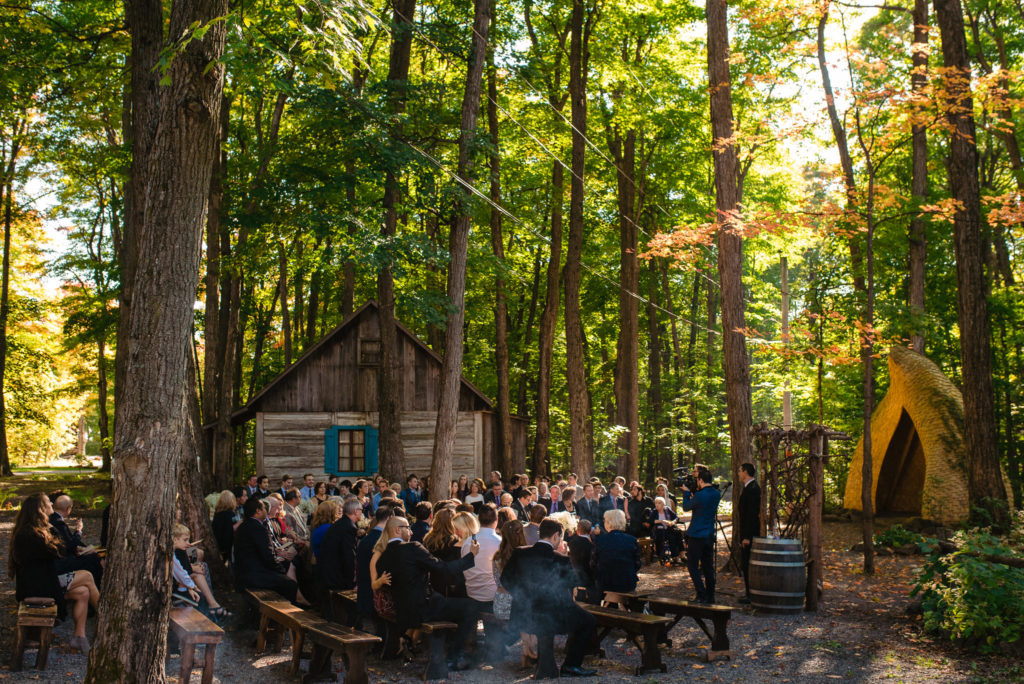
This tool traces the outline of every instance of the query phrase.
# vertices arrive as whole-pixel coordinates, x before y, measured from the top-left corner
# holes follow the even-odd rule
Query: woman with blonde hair
[[[235,510],[237,506],[237,500],[231,490],[223,490],[218,499],[211,525],[214,536],[223,561],[230,562],[234,537],[234,529],[238,526],[235,522]]]
[[[313,529],[310,541],[312,550],[315,558],[319,556],[320,547],[324,536],[329,528],[340,516],[341,509],[336,501],[330,499],[319,504],[316,509],[310,526]]]
[[[446,563],[458,560],[461,556],[462,539],[455,525],[456,512],[450,506],[435,511],[431,529],[424,538],[423,544],[431,554]],[[456,597],[463,598],[467,596],[464,579],[460,576],[459,580],[451,583],[448,576],[441,572],[431,572],[431,586],[436,591],[447,597]],[[465,522],[459,522],[463,530],[467,529]],[[468,512],[460,515],[474,517]]]
[[[457,536],[458,536],[460,549],[463,543],[470,537],[477,534],[480,529],[479,521],[475,515],[465,511],[456,513],[452,521],[453,527]]]

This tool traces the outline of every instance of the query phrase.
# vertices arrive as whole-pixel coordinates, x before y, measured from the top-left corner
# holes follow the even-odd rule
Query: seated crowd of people
[[[486,483],[463,476],[450,482],[446,499],[432,505],[424,482],[410,474],[403,487],[379,476],[354,482],[333,478],[319,482],[307,473],[300,489],[287,474],[273,490],[266,476],[252,477],[247,484],[214,496],[213,528],[221,554],[231,561],[239,588],[273,590],[300,606],[315,608],[334,619],[330,590],[356,590],[359,619],[355,626],[370,631],[381,629],[381,619],[395,623],[401,632],[402,650],[414,653],[420,624],[444,619],[460,625],[448,644],[448,666],[455,671],[467,667],[467,644],[472,642],[480,613],[495,615],[484,624],[487,635],[507,647],[521,639],[524,665],[536,659],[536,634],[568,634],[562,675],[588,676],[596,673],[583,668],[583,656],[595,633],[595,619],[575,601],[600,602],[605,593],[635,591],[641,564],[640,537],[651,537],[663,563],[679,563],[684,539],[677,521],[676,502],[663,479],[656,484],[656,497],[652,500],[638,482],[629,483],[630,497],[622,495],[627,482],[619,476],[606,487],[596,478],[581,484],[574,475],[555,481],[515,474],[506,482],[496,470]],[[203,594],[202,573],[191,576]]]

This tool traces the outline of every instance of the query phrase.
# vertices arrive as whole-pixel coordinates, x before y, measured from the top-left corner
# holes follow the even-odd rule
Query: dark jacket
[[[523,506],[519,500],[515,500],[512,505],[512,509],[516,512],[517,518],[520,522],[527,523],[530,521],[530,513],[529,509],[532,508],[532,505]]]
[[[636,538],[618,529],[598,535],[595,539],[593,561],[597,586],[601,591],[630,592],[635,590],[638,580],[637,573],[642,564],[640,549]]]
[[[739,503],[740,529],[740,540],[751,539],[759,535],[760,528],[761,491],[757,481],[749,481],[747,485],[742,488]]]
[[[576,502],[576,509],[580,519],[591,521],[592,526],[599,526],[601,519],[600,501],[596,500],[589,500],[584,497]]]
[[[694,493],[684,491],[683,511],[692,511],[692,517],[686,533],[688,537],[703,539],[713,539],[716,533],[715,528],[718,507],[721,497],[721,493],[717,488],[708,485]]]
[[[511,623],[530,633],[566,633],[571,627],[567,622],[575,605],[572,591],[579,581],[569,558],[556,553],[551,545],[543,541],[539,541],[531,547],[516,549],[504,567],[500,579],[501,585],[513,595]]]
[[[12,540],[10,550],[13,555],[15,566],[16,599],[20,601],[27,597],[53,597],[57,603],[59,615],[63,618],[66,614],[66,606],[63,600],[64,593],[59,584],[54,564],[60,553],[58,548],[49,545],[40,537],[28,529],[22,529],[17,537]]]
[[[406,511],[411,514],[415,511],[416,506],[420,501],[424,500],[424,490],[412,490],[407,487],[398,493],[398,498],[403,501]]]
[[[599,519],[598,524],[603,529],[604,513],[614,508],[626,512],[626,503],[624,497],[617,497],[613,500],[610,494],[606,494],[599,499]]]
[[[254,518],[246,518],[235,531],[234,540],[235,572],[244,585],[272,573],[276,575],[283,574],[271,550],[266,524]]]
[[[234,541],[234,510],[223,510],[214,514],[212,521],[212,530],[219,550],[224,560],[230,560]]]
[[[411,526],[411,532],[412,534],[411,541],[422,543],[425,536],[431,528],[430,522],[424,521],[416,521]]]
[[[87,546],[82,539],[80,533],[76,531],[72,531],[67,523],[60,514],[55,511],[49,516],[49,522],[62,545],[62,555],[66,556],[75,554],[77,548]]]
[[[493,503],[495,506],[500,507],[500,501],[501,497],[504,493],[503,490],[495,495],[492,489],[489,489],[483,494],[484,498],[484,503]]]
[[[320,580],[327,589],[350,590],[356,586],[356,548],[358,543],[357,526],[348,516],[343,516],[332,524],[325,534],[317,561],[317,568]]]
[[[87,547],[79,532],[71,530],[69,526],[59,513],[53,512],[49,519],[53,533],[60,543],[59,556],[55,563],[55,572],[59,575],[64,573],[85,570],[92,574],[97,587],[101,586],[104,569],[99,555],[93,553],[78,555],[78,549]]]
[[[371,586],[370,563],[373,553],[373,548],[382,533],[381,529],[373,526],[360,541],[356,549],[356,572],[357,594],[357,607],[360,613],[373,614],[374,610],[373,595]]]
[[[627,502],[629,517],[627,530],[635,537],[645,537],[650,535],[650,528],[643,523],[647,523],[648,511],[654,508],[653,502],[648,496],[638,500],[632,497]]]
[[[579,578],[579,585],[590,587],[594,584],[593,567],[592,568],[594,545],[589,536],[575,534],[567,540],[570,561]]]
[[[404,543],[392,540],[382,554],[378,562],[378,573],[390,572],[392,597],[395,605],[397,626],[401,630],[418,627],[424,620],[429,601],[429,573],[434,572],[446,573],[451,579],[456,580],[462,575],[463,571],[474,566],[475,556],[470,554],[448,563],[443,562],[428,552],[424,545],[414,542]]]

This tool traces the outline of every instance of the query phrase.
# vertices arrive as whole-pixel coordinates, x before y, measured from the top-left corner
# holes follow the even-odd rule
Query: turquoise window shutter
[[[365,466],[367,474],[378,472],[378,465],[379,461],[378,454],[378,430],[368,426],[365,430],[366,437],[365,442]]]
[[[332,426],[324,431],[324,472],[331,474],[350,477],[367,475],[378,471],[379,459],[378,451],[379,433],[377,429],[367,425],[360,426]],[[356,430],[364,432],[364,470],[359,472],[340,471],[338,464],[339,434],[343,431],[354,431]]]
[[[340,427],[333,426],[325,431],[325,459],[324,472],[337,474],[338,468],[338,438]]]

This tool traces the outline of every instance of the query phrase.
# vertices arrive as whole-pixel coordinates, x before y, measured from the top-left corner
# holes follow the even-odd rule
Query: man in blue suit
[[[626,509],[626,500],[621,494],[621,487],[618,482],[613,481],[608,489],[608,493],[600,499],[599,506],[600,516],[599,523],[603,525],[605,517],[605,513],[610,510],[622,510],[628,521],[628,513]]]
[[[687,530],[687,560],[689,573],[695,589],[697,602],[709,604],[714,602],[715,581],[714,548],[718,505],[721,499],[721,492],[711,484],[712,476],[706,467],[698,466],[696,470],[697,492],[692,492],[684,486],[684,494],[683,507],[684,511],[692,511],[691,521]]]

